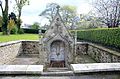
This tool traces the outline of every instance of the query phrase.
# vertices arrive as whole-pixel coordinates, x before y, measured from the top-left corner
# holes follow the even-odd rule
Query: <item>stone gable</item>
[[[73,38],[64,24],[62,19],[59,13],[59,9],[55,16],[50,25],[48,30],[47,30],[43,36],[42,40],[41,38],[40,41],[40,49],[39,54],[40,52],[40,59],[42,56],[43,62],[40,63],[42,64],[49,63],[49,65],[52,61],[52,59],[57,62],[60,61],[61,61],[65,62],[65,66],[69,65],[67,64],[73,61],[73,52],[74,40]]]

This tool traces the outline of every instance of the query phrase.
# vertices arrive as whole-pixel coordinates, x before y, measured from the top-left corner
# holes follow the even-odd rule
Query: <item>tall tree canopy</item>
[[[7,35],[8,34],[7,30],[8,20],[8,7],[9,9],[8,2],[10,0],[5,0],[5,7],[3,9],[2,3],[1,1],[0,5],[2,12],[2,18],[3,16],[2,21],[3,21],[2,26],[2,30],[3,34]]]
[[[46,9],[39,15],[42,16],[48,19],[49,21],[50,22],[51,22],[57,11],[57,8],[55,7],[60,6],[58,4],[54,3],[49,3],[51,4],[47,4]]]
[[[77,15],[77,8],[74,6],[69,5],[65,5],[61,7],[61,11],[62,17],[64,21],[64,22],[67,26],[71,26],[71,24],[72,24],[74,19]]]
[[[18,32],[20,29],[21,23],[21,19],[20,19],[22,11],[22,9],[25,5],[29,5],[29,0],[15,0],[16,4],[16,8],[18,12],[18,22],[17,20]]]
[[[40,26],[41,25],[37,22],[33,23],[33,24],[31,28],[34,29],[38,30]]]
[[[105,23],[108,27],[109,28],[118,27],[120,22],[120,0],[95,0],[94,5],[95,9],[97,13],[97,17],[98,15],[99,17],[103,23]]]
[[[73,21],[73,19],[76,15],[77,17],[77,12],[76,14],[77,8],[74,6],[69,5],[65,5],[60,8],[60,13],[64,23],[67,25],[65,26],[71,26]],[[45,18],[49,19],[49,22],[51,22],[57,11],[57,6],[59,6],[59,5],[55,3],[51,3],[47,5],[45,10],[40,14],[40,16],[44,16]]]

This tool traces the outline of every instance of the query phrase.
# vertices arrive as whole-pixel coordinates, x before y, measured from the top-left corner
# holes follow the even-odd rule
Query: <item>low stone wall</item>
[[[87,54],[88,46],[88,44],[86,43],[81,42],[77,42],[77,47],[76,45],[77,50],[76,48],[76,53],[78,56],[81,52],[83,54]]]
[[[37,41],[22,41],[22,54],[25,55],[32,55],[39,54],[39,42]]]
[[[98,62],[103,63],[109,63],[116,62],[120,62],[120,53],[116,51],[114,51],[110,49],[100,46],[96,45],[97,44],[87,43],[82,43],[78,42],[77,45],[77,52],[78,50],[77,54],[79,54],[80,53],[89,55],[89,56]]]
[[[88,48],[87,54],[93,58],[98,62],[105,63],[118,62],[120,62],[120,53],[109,49],[104,47],[93,44],[89,43]]]
[[[22,56],[20,55],[24,56],[28,55],[29,56],[33,56],[34,55],[38,57],[39,55],[38,56],[39,52],[39,45],[38,41],[12,41],[14,42],[1,43],[0,46],[0,64],[9,64],[9,62],[14,61],[14,59],[18,56]]]
[[[22,45],[20,41],[16,41],[12,42],[4,43],[0,44],[0,64],[8,64],[9,62],[14,60],[18,54],[22,51],[21,46],[22,48]]]

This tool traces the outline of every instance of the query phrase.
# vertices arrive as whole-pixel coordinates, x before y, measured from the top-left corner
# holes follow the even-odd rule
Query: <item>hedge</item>
[[[0,32],[2,32],[2,28],[0,26]]]
[[[120,28],[114,28],[112,29],[95,29],[83,31],[77,31],[78,37],[78,39],[85,40],[93,42],[100,43],[105,45],[110,46],[117,48],[119,48],[120,50]]]
[[[38,31],[40,30],[34,29],[23,29],[24,31],[24,33],[29,33],[34,34],[38,34]]]

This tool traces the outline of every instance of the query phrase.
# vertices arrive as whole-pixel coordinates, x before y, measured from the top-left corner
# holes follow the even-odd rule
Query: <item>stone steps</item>
[[[47,71],[41,73],[43,74],[40,75],[45,76],[73,76],[74,75],[73,72],[74,71],[72,71],[68,68],[66,67],[62,68],[58,68],[52,67],[54,68],[47,68]]]
[[[73,71],[65,71],[59,72],[61,71],[57,72],[42,72],[41,75],[44,76],[73,76],[74,75]]]
[[[62,68],[47,68],[47,72],[61,72],[70,71],[70,69],[66,67]]]

